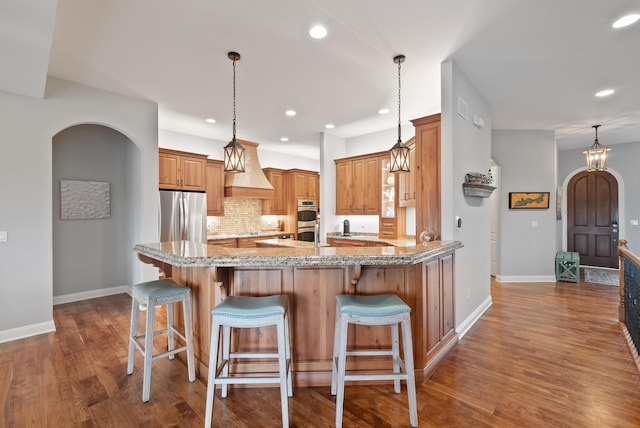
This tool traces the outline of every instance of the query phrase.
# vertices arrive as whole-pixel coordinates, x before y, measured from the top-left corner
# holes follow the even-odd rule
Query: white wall
[[[137,166],[140,173],[138,186],[143,189],[136,203],[134,215],[140,226],[130,238],[136,242],[157,242],[157,104],[135,99],[53,78],[48,78],[45,99],[27,97],[0,92],[0,157],[5,161],[0,170],[0,230],[8,231],[8,242],[0,244],[0,342],[53,330],[52,303],[53,296],[52,283],[52,137],[60,131],[76,124],[101,124],[115,129],[125,135],[139,147],[142,156]],[[135,262],[129,279],[132,283],[151,278],[157,270]],[[99,251],[99,243],[88,243],[87,251]],[[133,261],[136,255],[131,250],[130,256]]]
[[[556,173],[557,167],[555,135],[553,131],[494,130],[492,134],[492,157],[501,168],[501,188],[497,189],[501,196],[500,257],[500,273],[495,277],[499,281],[510,282],[555,281],[554,258],[557,250],[556,189]],[[550,192],[550,209],[532,209],[510,210],[508,203],[509,192]]]
[[[455,262],[455,288],[454,292],[456,324],[459,331],[465,331],[491,302],[490,291],[490,245],[491,207],[486,198],[464,196],[462,186],[466,172],[487,172],[491,164],[491,107],[475,87],[457,67],[453,61],[447,61],[441,66],[442,88],[441,164],[442,239],[462,241],[464,248],[456,251]],[[457,114],[458,98],[463,98],[468,105],[470,121]],[[481,130],[473,125],[472,120],[474,115],[481,117],[486,125]],[[462,227],[458,229],[453,227],[456,214],[462,218]]]

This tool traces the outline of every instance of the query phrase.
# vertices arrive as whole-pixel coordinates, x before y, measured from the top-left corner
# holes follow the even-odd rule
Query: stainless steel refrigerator
[[[160,217],[159,221],[160,227],[160,241],[163,242],[184,240],[205,243],[207,242],[207,209],[206,194],[197,192],[188,192],[164,190],[160,190]]]

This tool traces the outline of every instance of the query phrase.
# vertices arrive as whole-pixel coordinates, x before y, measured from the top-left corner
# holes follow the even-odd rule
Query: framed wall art
[[[509,192],[509,209],[549,209],[550,192]]]

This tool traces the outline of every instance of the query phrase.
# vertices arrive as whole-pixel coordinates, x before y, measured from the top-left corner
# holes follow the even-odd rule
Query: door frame
[[[563,181],[562,186],[562,195],[564,195],[561,200],[562,234],[562,251],[567,251],[567,199],[568,197],[567,190],[569,182],[574,176],[586,170],[587,169],[583,167],[574,170],[567,175]],[[605,171],[614,176],[618,183],[618,223],[619,225],[618,240],[625,239],[626,226],[624,201],[624,182],[622,177],[618,172],[608,167]]]

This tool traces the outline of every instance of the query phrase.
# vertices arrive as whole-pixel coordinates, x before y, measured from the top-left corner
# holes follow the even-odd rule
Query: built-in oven
[[[315,238],[314,235],[314,228],[317,222],[317,201],[313,200],[298,200],[297,229],[298,240],[313,242]]]

